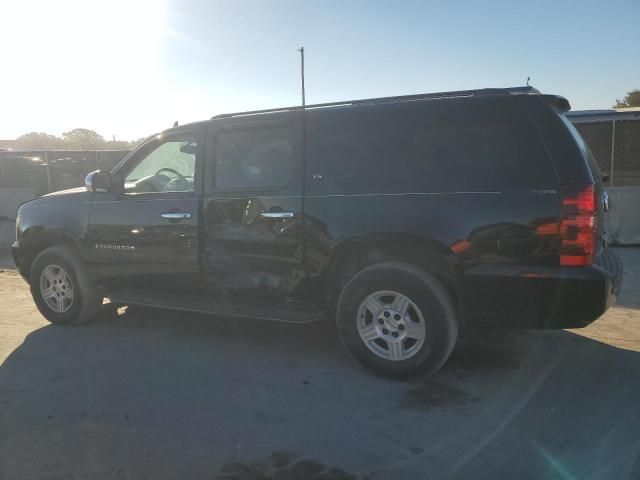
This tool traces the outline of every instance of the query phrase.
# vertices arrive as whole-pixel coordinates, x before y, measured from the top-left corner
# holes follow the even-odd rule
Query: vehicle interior
[[[132,194],[166,192],[186,192],[194,190],[194,178],[195,160],[197,149],[197,144],[194,139],[185,141],[168,141],[163,143],[141,159],[126,176],[124,182],[124,194]]]

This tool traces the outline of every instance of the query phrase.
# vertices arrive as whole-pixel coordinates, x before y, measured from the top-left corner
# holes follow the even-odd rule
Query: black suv
[[[563,114],[570,108],[567,100],[526,87],[453,92],[374,99],[221,115],[206,121],[175,127],[148,139],[110,172],[98,171],[88,174],[85,187],[47,195],[20,206],[13,252],[17,268],[31,286],[32,295],[41,313],[54,324],[76,324],[91,320],[106,297],[115,305],[144,305],[299,323],[335,317],[343,344],[358,361],[381,374],[397,375],[434,372],[446,361],[462,328],[572,328],[585,326],[602,315],[613,302],[621,281],[621,267],[603,241],[603,213],[609,207],[599,170],[583,140]]]

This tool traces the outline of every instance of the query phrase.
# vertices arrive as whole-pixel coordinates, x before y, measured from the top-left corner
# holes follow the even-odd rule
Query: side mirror
[[[601,174],[601,176],[603,183],[608,183],[610,180],[610,176],[607,174]]]
[[[85,178],[85,187],[87,191],[92,192],[105,192],[109,191],[112,185],[112,178],[110,173],[106,171],[102,170],[97,170],[88,174]]]

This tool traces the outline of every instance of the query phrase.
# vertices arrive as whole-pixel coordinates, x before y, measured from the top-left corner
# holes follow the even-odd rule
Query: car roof
[[[333,109],[350,107],[391,105],[401,103],[429,100],[442,100],[447,99],[454,100],[480,98],[509,98],[517,95],[524,96],[535,96],[543,99],[563,112],[569,111],[570,107],[569,103],[563,96],[543,94],[537,89],[531,86],[522,87],[494,88],[427,93],[387,97],[381,97],[353,100],[314,104],[303,106],[293,106],[219,114],[207,120],[192,122],[167,129],[146,139],[145,142],[156,135],[168,135],[199,126],[204,126],[212,120],[229,119],[252,116],[267,116],[290,113],[305,110]]]
[[[542,95],[540,91],[531,86],[525,86],[523,87],[493,88],[427,93],[399,96],[370,98],[308,105],[304,106],[293,106],[240,112],[220,114],[211,118],[212,120],[247,116],[292,112],[304,110],[325,109],[349,107],[376,105],[385,105],[395,104],[401,102],[412,102],[424,100],[445,99],[456,99],[486,97],[506,97],[516,95],[533,95],[558,99],[566,100],[556,96]]]

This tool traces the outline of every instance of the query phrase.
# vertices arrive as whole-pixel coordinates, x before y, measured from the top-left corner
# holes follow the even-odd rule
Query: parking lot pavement
[[[350,478],[384,479],[467,478],[640,478],[640,249],[618,249],[626,266],[625,285],[619,304],[587,329],[571,331],[506,333],[463,339],[445,367],[428,381],[396,382],[374,377],[354,364],[343,351],[332,325],[297,326],[136,309],[114,318],[107,315],[91,325],[74,328],[50,327],[36,311],[24,282],[11,270],[0,274],[0,479],[61,478],[167,479]]]
[[[15,239],[15,221],[0,217],[0,268],[13,268],[13,261],[10,254],[10,246]]]

